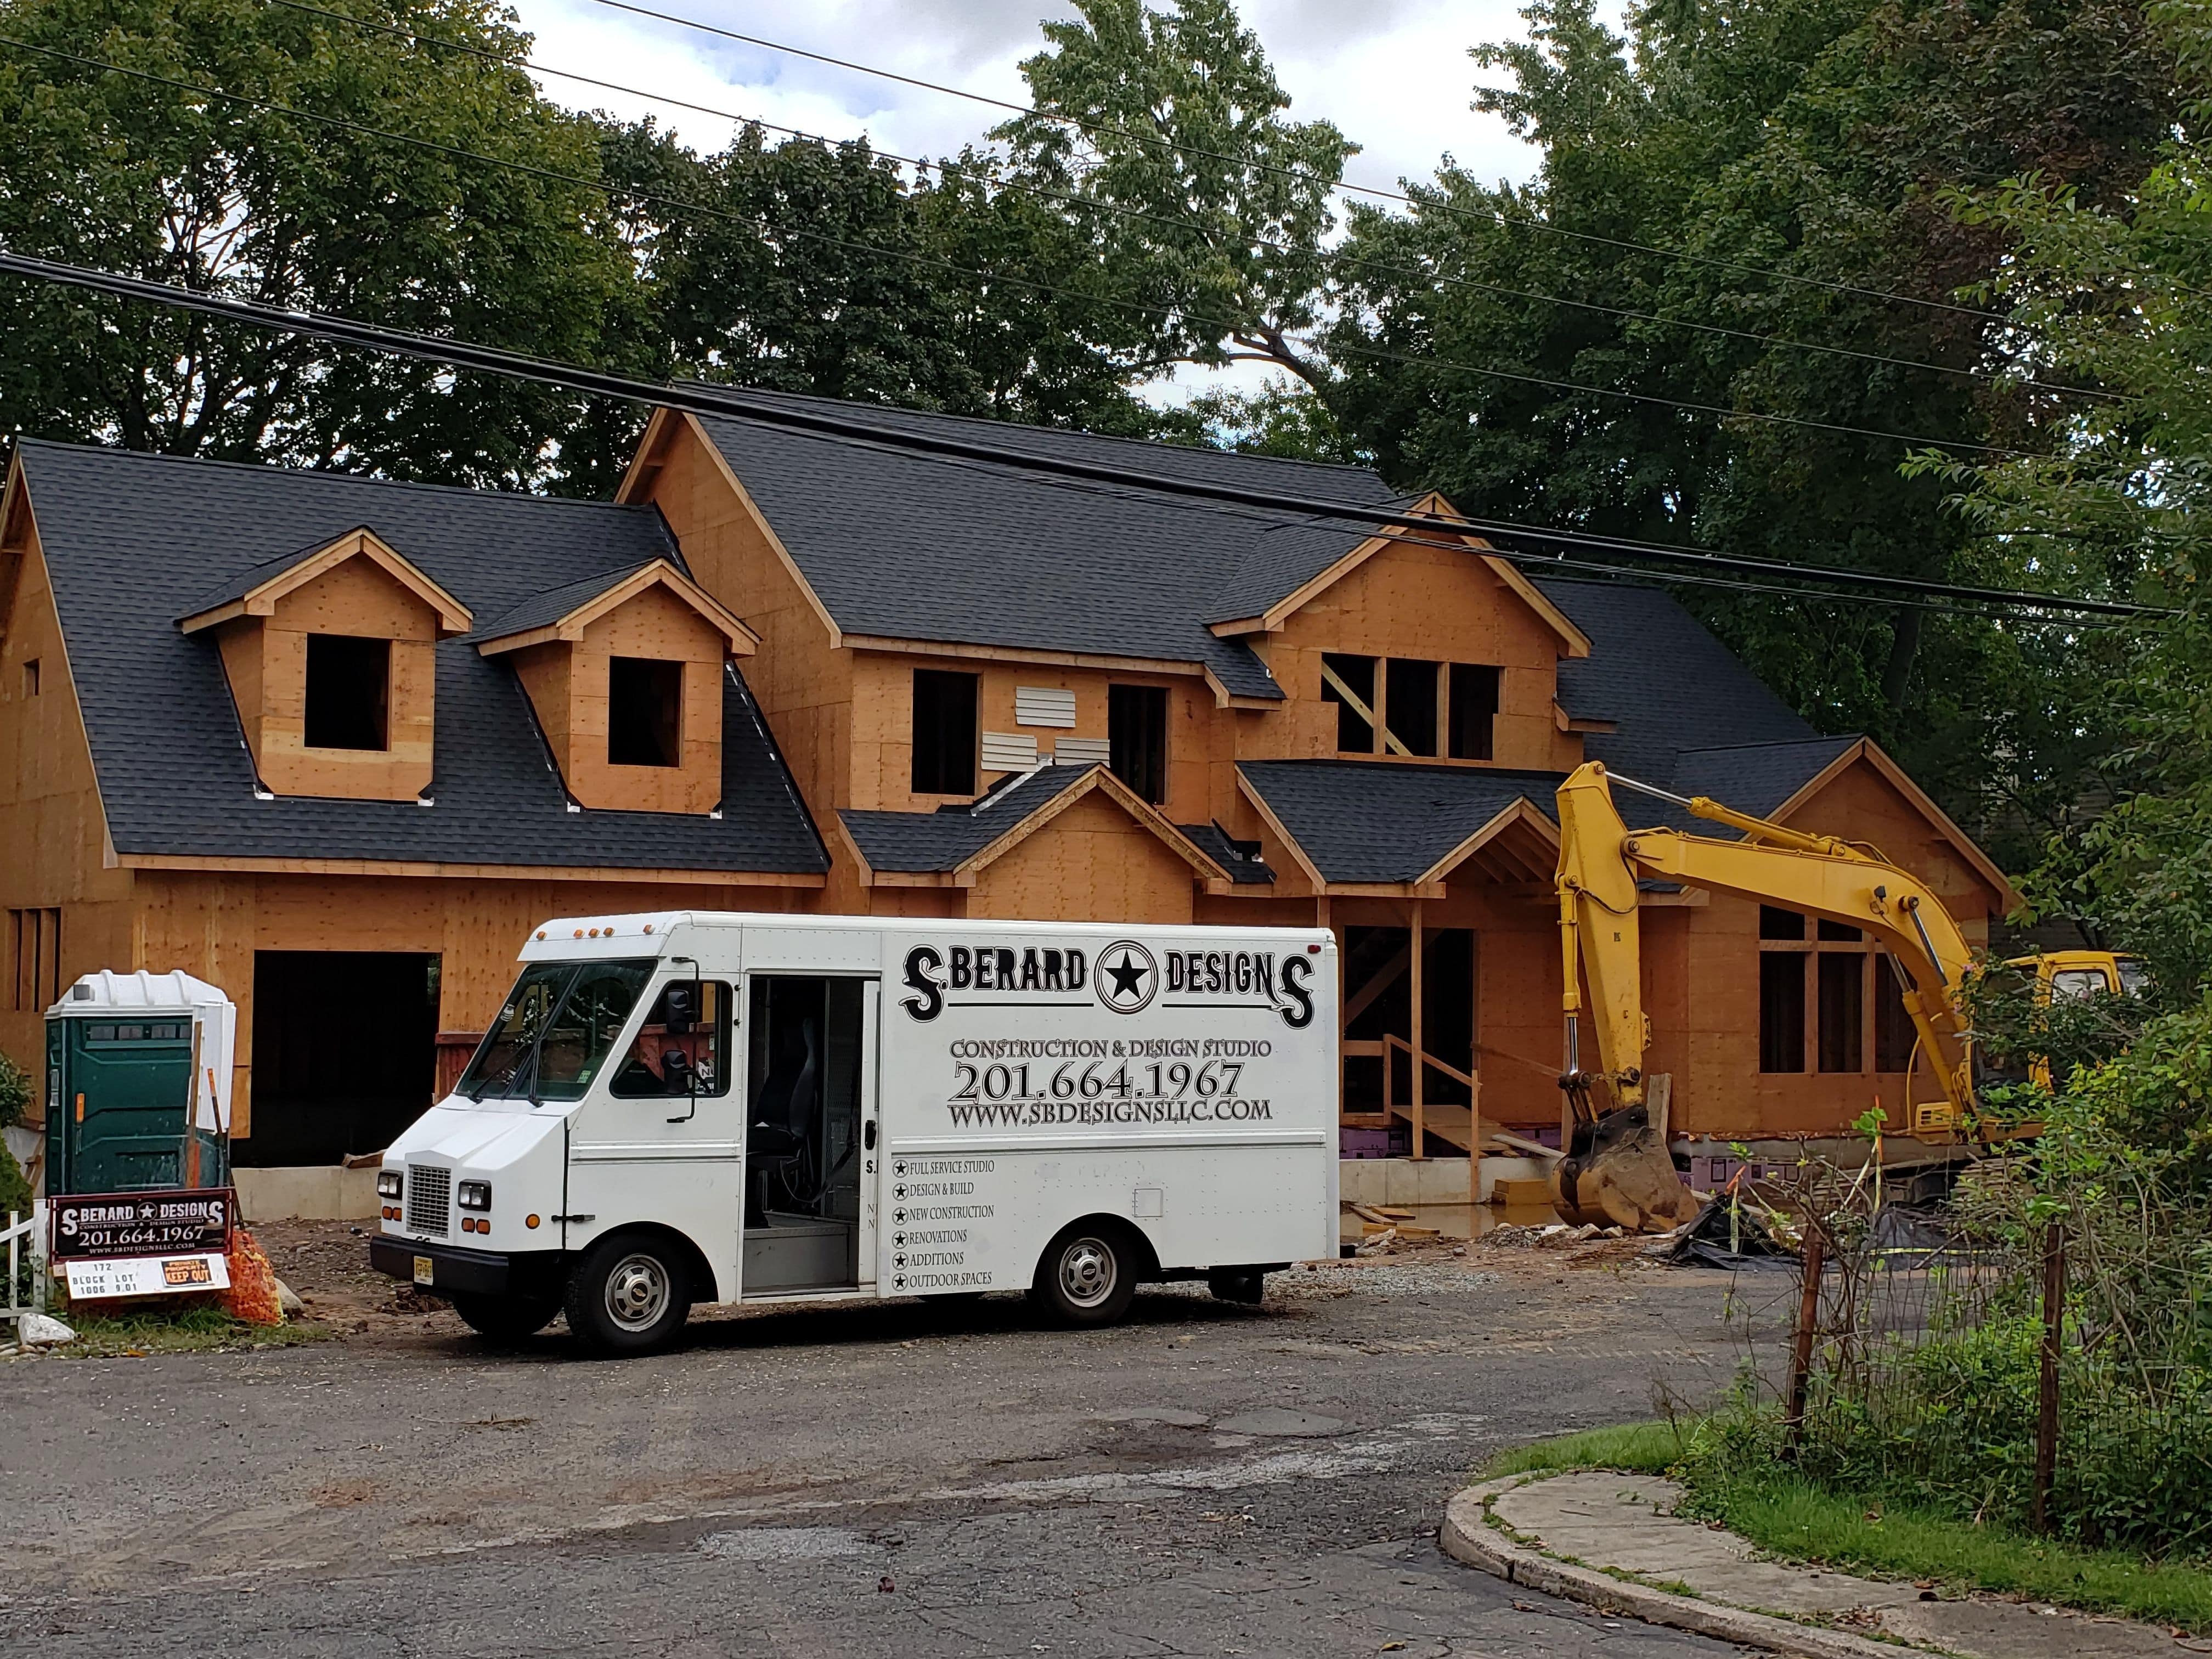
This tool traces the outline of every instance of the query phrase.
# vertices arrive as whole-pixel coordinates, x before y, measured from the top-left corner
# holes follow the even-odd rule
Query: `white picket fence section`
[[[0,1320],[20,1320],[25,1314],[44,1310],[46,1275],[40,1243],[44,1235],[45,1207],[44,1200],[34,1200],[33,1213],[27,1218],[14,1211],[8,1212],[8,1226],[0,1235],[5,1255],[5,1279],[0,1282]],[[29,1304],[19,1304],[21,1264],[28,1261],[33,1266]]]

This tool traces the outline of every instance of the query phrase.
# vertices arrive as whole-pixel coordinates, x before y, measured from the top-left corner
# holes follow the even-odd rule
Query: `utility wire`
[[[1005,469],[1082,479],[1161,495],[1267,509],[1276,514],[1351,524],[1381,539],[1466,553],[1468,543],[1439,539],[1456,533],[1555,547],[1591,547],[1716,572],[1814,580],[1884,595],[1939,598],[2026,610],[2133,617],[2172,613],[2130,602],[2045,594],[1711,553],[1440,513],[1414,515],[1426,535],[1376,528],[1407,513],[1392,503],[1360,502],[1185,477],[1065,456],[1029,453],[933,432],[905,430],[849,414],[800,406],[818,401],[685,381],[653,382],[453,338],[386,327],[337,315],[285,309],[87,267],[0,252],[0,272],[170,307],[258,327],[642,404],[714,417],[738,418],[865,448],[988,464]],[[1575,563],[1566,554],[1554,554],[1554,563]]]
[[[1590,243],[1777,281],[1965,315],[1989,322],[2008,323],[2007,315],[1959,304],[1813,277],[1584,232],[1497,210],[1478,211],[1454,204],[1373,186],[1344,184],[1302,169],[1260,164],[1257,171],[1320,185],[1334,193],[1359,195]],[[1240,167],[1253,165],[1245,159],[1177,143],[1161,137],[1061,114],[718,27],[627,0],[597,0],[611,8],[781,53],[1105,136],[1169,149],[1176,153]]]
[[[1589,312],[1754,343],[1957,377],[1982,384],[2006,383],[2063,396],[2117,402],[2118,394],[2095,388],[2058,384],[2035,378],[1811,341],[1621,307],[1564,295],[1553,295],[1359,257],[1349,247],[1316,249],[1314,258],[1332,267],[1350,264],[1419,283]],[[381,21],[357,17],[304,0],[267,0],[270,4],[503,65],[825,145],[850,142],[660,92],[655,92]],[[1060,191],[1029,180],[964,167],[955,161],[906,155],[876,146],[864,137],[872,155],[926,173],[933,167],[943,173],[981,177],[994,189],[1012,191],[1079,209],[1183,231],[1187,222],[1139,209]],[[1250,246],[1294,257],[1299,251],[1255,235]]]
[[[418,137],[2,34],[0,44],[69,62],[360,134],[630,200],[720,219],[760,231],[765,228],[756,217],[685,198],[670,197]],[[1743,420],[1936,448],[1966,450],[2012,459],[2033,453],[1962,439],[1936,437],[1705,403],[1623,389],[1584,384],[1464,362],[1346,344],[1334,348],[1336,352],[1422,369],[1443,369],[1592,397],[1607,398],[1730,420]],[[1053,296],[1173,321],[1181,314],[1176,309],[1089,294],[1000,272],[980,270],[938,258],[797,227],[785,227],[781,234]],[[1331,349],[1320,343],[1284,334],[1285,340],[1321,353]]]

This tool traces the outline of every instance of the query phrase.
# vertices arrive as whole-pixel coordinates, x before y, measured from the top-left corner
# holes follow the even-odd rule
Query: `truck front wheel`
[[[669,1341],[687,1319],[691,1300],[688,1267],[679,1250],[665,1241],[631,1234],[603,1238],[586,1250],[570,1276],[565,1304],[569,1328],[587,1347],[609,1354],[636,1354],[653,1351]]]
[[[541,1331],[561,1310],[561,1303],[556,1297],[528,1297],[455,1293],[449,1298],[455,1311],[476,1333],[497,1342],[519,1342]]]
[[[1079,1328],[1115,1323],[1125,1316],[1133,1297],[1138,1272],[1134,1250],[1120,1228],[1079,1222],[1059,1235],[1043,1254],[1032,1286],[1031,1297],[1061,1323]]]

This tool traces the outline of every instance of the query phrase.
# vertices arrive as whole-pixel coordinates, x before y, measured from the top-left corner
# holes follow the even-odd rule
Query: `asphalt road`
[[[1737,1359],[1718,1274],[1583,1269],[1480,1247],[1470,1255],[1285,1275],[1261,1309],[1232,1308],[1180,1285],[1146,1292],[1122,1328],[1077,1334],[1037,1328],[1018,1300],[779,1311],[700,1322],[679,1352],[629,1363],[580,1360],[558,1328],[517,1354],[495,1352],[443,1320],[301,1348],[116,1360],[31,1360],[0,1366],[0,1622],[10,1650],[62,1658],[182,1654],[833,1656],[1466,1654],[1640,1659],[1737,1651],[1553,1601],[1449,1562],[1433,1540],[1445,1500],[1492,1449],[1550,1432],[1651,1414],[1656,1386],[1693,1398],[1722,1387]]]

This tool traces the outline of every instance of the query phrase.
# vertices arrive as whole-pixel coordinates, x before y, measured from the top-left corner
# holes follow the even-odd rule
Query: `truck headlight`
[[[490,1182],[483,1181],[466,1180],[459,1182],[457,1189],[457,1201],[460,1208],[474,1211],[487,1211],[491,1207],[492,1192]]]
[[[376,1187],[380,1199],[398,1200],[402,1195],[403,1176],[399,1170],[380,1170],[376,1178]]]

